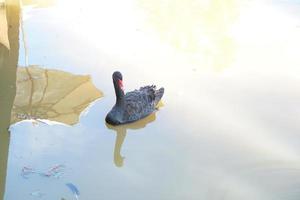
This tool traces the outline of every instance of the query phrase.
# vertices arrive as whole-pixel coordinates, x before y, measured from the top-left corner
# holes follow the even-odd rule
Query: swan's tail
[[[164,88],[163,87],[158,90],[155,90],[155,105],[159,104],[158,103],[161,99],[164,93]]]

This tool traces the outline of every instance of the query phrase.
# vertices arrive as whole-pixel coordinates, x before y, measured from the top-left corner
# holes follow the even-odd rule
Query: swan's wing
[[[131,92],[128,92],[125,96],[125,106],[124,119],[128,119],[130,121],[134,121],[142,118],[148,115],[155,110],[155,92],[154,87],[150,86],[146,86],[139,89],[140,90],[135,90]]]

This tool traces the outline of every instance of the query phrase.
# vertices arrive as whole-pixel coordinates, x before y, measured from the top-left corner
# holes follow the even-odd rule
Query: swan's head
[[[123,91],[124,90],[123,85],[123,79],[122,75],[119,71],[115,71],[112,76],[114,84],[120,89]]]

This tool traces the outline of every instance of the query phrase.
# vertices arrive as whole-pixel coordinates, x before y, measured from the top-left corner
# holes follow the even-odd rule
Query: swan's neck
[[[122,106],[124,103],[124,97],[125,95],[123,90],[119,87],[118,83],[114,82],[114,85],[116,97],[116,106]]]
[[[117,96],[116,101],[116,106],[123,106],[124,104],[124,96],[118,98]]]

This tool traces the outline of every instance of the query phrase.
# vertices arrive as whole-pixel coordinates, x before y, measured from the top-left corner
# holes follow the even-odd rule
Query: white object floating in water
[[[41,192],[39,191],[41,190],[36,190],[38,191],[35,191],[29,194],[32,196],[40,198],[44,196],[45,194]]]

